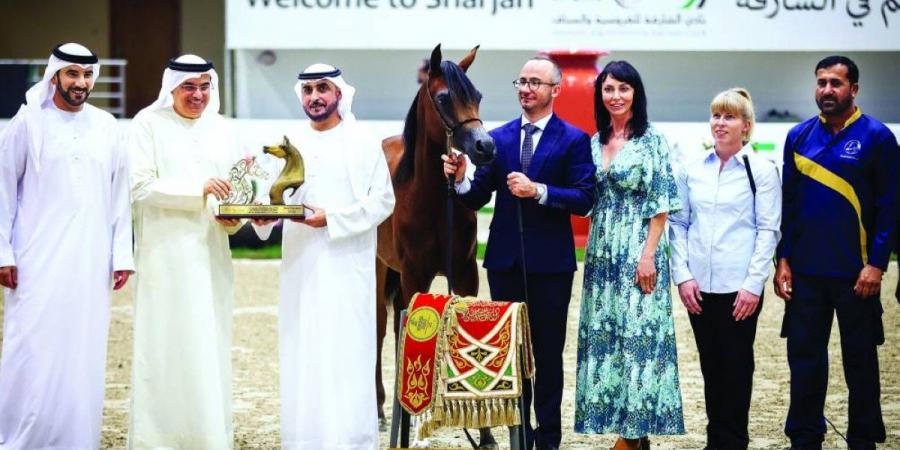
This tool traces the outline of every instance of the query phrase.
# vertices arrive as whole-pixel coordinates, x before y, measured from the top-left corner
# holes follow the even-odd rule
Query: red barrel
[[[594,81],[599,73],[597,61],[600,57],[607,56],[609,52],[601,50],[553,50],[541,52],[556,62],[562,71],[561,92],[554,102],[554,112],[561,118],[579,128],[591,136],[596,132],[593,110]],[[590,227],[590,219],[578,216],[572,215],[571,220],[576,247],[583,248],[586,244]]]

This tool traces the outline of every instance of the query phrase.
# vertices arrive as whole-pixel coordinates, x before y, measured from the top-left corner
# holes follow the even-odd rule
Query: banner
[[[900,0],[226,0],[226,46],[235,49],[429,49],[440,41],[446,49],[469,49],[477,43],[490,50],[586,49],[666,51],[883,51],[900,50]]]
[[[441,358],[445,351],[445,334],[447,309],[456,298],[449,295],[418,293],[413,296],[408,307],[409,314],[402,328],[398,367],[396,379],[399,404],[411,415],[416,416],[431,409],[436,392],[436,383],[440,383]]]

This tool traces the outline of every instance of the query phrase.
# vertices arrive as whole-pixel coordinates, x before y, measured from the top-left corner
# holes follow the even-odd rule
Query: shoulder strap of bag
[[[756,190],[756,186],[748,156],[746,154],[741,156],[744,162],[745,170],[746,170],[752,193],[755,200]]]

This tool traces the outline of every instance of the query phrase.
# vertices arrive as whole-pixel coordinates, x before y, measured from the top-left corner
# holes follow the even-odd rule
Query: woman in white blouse
[[[683,209],[669,216],[673,282],[677,284],[680,297],[688,312],[698,348],[705,385],[706,412],[708,417],[706,450],[721,449],[746,449],[749,441],[747,428],[754,367],[753,346],[764,286],[770,270],[773,253],[780,236],[781,202],[780,178],[773,163],[755,154],[748,143],[756,120],[750,95],[744,88],[733,88],[717,94],[711,104],[710,128],[715,144],[711,151],[687,156],[676,178]]]

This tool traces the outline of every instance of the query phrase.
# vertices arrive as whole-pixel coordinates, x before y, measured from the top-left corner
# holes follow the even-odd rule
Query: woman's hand
[[[685,281],[678,285],[678,292],[682,302],[689,313],[698,315],[702,313],[702,309],[700,305],[702,301],[701,291],[700,290],[699,285],[695,279],[691,279],[686,281]]]
[[[653,290],[656,284],[657,278],[657,274],[655,264],[655,258],[654,254],[649,256],[642,256],[638,263],[636,273],[636,283],[640,288],[644,294],[650,294]]]
[[[760,297],[745,290],[739,290],[734,303],[733,317],[734,317],[736,321],[741,321],[753,315],[758,307]]]
[[[657,281],[657,274],[655,264],[655,255],[663,231],[667,220],[667,213],[663,212],[657,214],[650,219],[648,232],[646,241],[637,266],[635,284],[638,285],[644,294],[650,294],[653,290]]]

